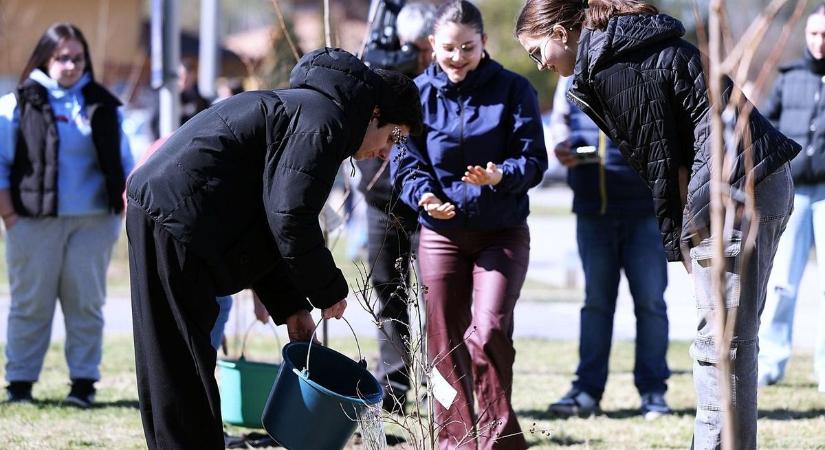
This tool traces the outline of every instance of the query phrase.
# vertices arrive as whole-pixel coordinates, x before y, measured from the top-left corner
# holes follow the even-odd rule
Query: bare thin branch
[[[280,6],[279,0],[271,0],[272,3],[276,11],[278,18],[279,24],[287,41],[292,52],[294,58],[296,62],[300,59],[300,53],[296,46],[292,40],[288,29],[286,25],[283,12]]]

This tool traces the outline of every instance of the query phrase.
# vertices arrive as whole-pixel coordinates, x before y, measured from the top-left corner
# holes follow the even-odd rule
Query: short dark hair
[[[386,90],[378,106],[379,110],[378,125],[379,127],[392,123],[409,127],[411,135],[420,135],[423,131],[423,117],[419,90],[413,81],[406,76],[396,71],[374,68],[373,71],[381,77],[386,85]]]
[[[48,68],[48,64],[58,46],[63,42],[69,40],[76,40],[82,45],[84,54],[85,62],[84,73],[88,73],[93,80],[94,78],[93,68],[87,41],[80,29],[69,23],[62,22],[52,24],[44,33],[40,38],[27,63],[21,75],[19,82],[22,85],[28,78],[33,70],[38,69],[47,72]]]

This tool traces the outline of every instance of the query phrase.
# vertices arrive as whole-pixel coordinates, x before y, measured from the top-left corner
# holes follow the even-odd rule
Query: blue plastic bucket
[[[313,343],[311,350],[309,342],[291,342],[282,349],[283,361],[277,378],[264,409],[262,420],[265,430],[281,445],[291,450],[312,449],[330,450],[343,448],[355,430],[358,418],[368,405],[380,404],[384,396],[382,386],[367,369],[364,360],[359,363],[331,349]],[[311,358],[307,364],[307,352]],[[309,370],[303,371],[308,364]]]

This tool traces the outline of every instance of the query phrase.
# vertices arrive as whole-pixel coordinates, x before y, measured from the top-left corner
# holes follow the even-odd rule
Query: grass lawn
[[[610,380],[602,404],[604,415],[588,419],[551,420],[545,411],[548,404],[567,391],[576,361],[576,344],[572,342],[521,340],[516,342],[517,352],[513,401],[529,443],[536,449],[609,449],[688,448],[692,429],[694,401],[686,343],[676,342],[670,347],[669,360],[673,373],[668,398],[676,414],[647,423],[637,415],[639,400],[632,383],[633,344],[619,341],[614,347]],[[31,405],[11,405],[0,402],[0,447],[14,449],[145,449],[137,406],[131,338],[124,336],[107,338],[97,407],[85,411],[60,405],[68,389],[61,345],[51,345],[40,382],[35,385],[34,394],[39,401]],[[825,449],[825,394],[818,394],[810,377],[811,355],[799,354],[792,359],[787,379],[783,383],[760,390],[760,417],[759,440],[761,449]],[[362,339],[362,345],[373,366],[377,351],[374,340]],[[353,342],[335,341],[331,346],[351,355],[356,354]],[[272,353],[265,342],[256,342],[248,353],[252,355],[264,355]],[[228,430],[233,434],[250,431],[233,427]],[[402,444],[394,448],[413,448]]]

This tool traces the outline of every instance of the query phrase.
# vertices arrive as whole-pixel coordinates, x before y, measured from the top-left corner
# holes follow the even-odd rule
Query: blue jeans
[[[736,315],[730,351],[733,414],[736,425],[734,449],[755,450],[757,425],[757,371],[759,316],[764,306],[768,281],[777,246],[793,206],[793,184],[787,163],[755,187],[755,207],[759,215],[758,231],[754,239],[754,245],[746,261],[741,258],[741,232],[738,240],[732,240],[725,249],[727,259],[725,281],[727,314]],[[711,286],[711,259],[713,251],[712,236],[690,250],[692,275],[698,312],[697,336],[690,348],[690,353],[694,360],[693,375],[697,401],[693,449],[720,449],[723,422],[716,341],[717,308]]]
[[[633,299],[637,326],[635,351],[634,382],[640,394],[667,391],[666,381],[670,374],[666,359],[668,344],[668,319],[663,295],[667,284],[667,266],[655,216],[625,217],[590,215],[577,215],[577,242],[584,272],[586,296],[580,319],[579,362],[573,386],[598,399],[602,396],[608,376],[608,363],[613,332],[613,324],[621,270],[624,270]]]
[[[785,368],[791,353],[794,317],[798,288],[808,261],[811,247],[815,245],[818,264],[818,280],[825,280],[825,182],[814,185],[801,185],[796,187],[794,198],[794,210],[789,219],[787,227],[780,241],[774,261],[766,298],[759,335],[759,359],[758,368],[760,376],[765,376],[772,381],[777,381],[784,376]],[[820,307],[814,359],[814,370],[820,383],[825,382],[825,296],[819,295]]]
[[[219,307],[219,312],[215,323],[210,333],[210,339],[212,346],[217,351],[220,347],[226,324],[228,321],[233,299],[231,295],[226,296],[215,297]]]

